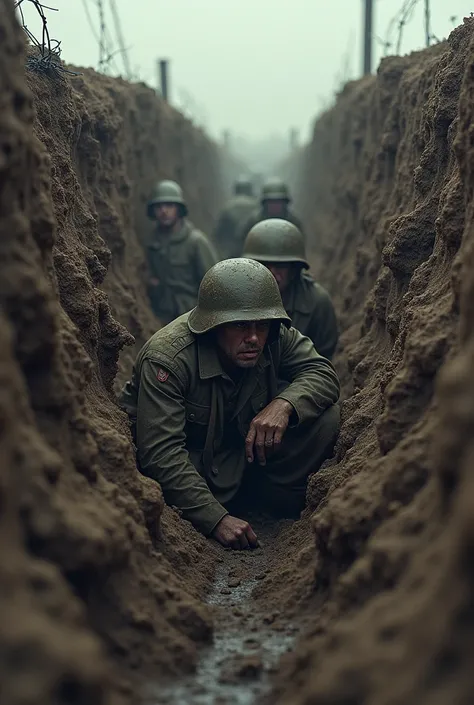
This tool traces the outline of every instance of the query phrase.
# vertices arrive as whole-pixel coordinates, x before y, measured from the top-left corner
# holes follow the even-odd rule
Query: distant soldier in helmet
[[[257,224],[250,230],[245,241],[243,252],[244,257],[261,262],[271,271],[277,282],[285,308],[295,328],[312,340],[318,352],[329,359],[333,356],[338,340],[338,325],[332,301],[327,291],[302,270],[310,268],[306,256],[304,239],[299,229],[291,223],[280,219],[268,219]]]
[[[147,247],[147,257],[150,275],[148,286],[149,295],[153,310],[162,323],[166,324],[191,308],[196,304],[199,285],[206,271],[218,261],[212,246],[204,234],[193,226],[186,218],[188,212],[181,188],[175,181],[166,180],[158,183],[155,193],[147,205],[147,213],[149,218],[157,223]]]
[[[209,270],[201,283],[197,306],[153,335],[138,354],[131,379],[122,390],[121,403],[129,415],[136,444],[138,461],[142,472],[160,483],[167,503],[176,506],[199,531],[228,547],[242,549],[257,546],[257,538],[249,523],[230,513],[245,506],[250,496],[279,516],[297,516],[304,505],[306,479],[331,455],[339,428],[339,382],[331,362],[318,354],[311,341],[290,325],[275,279],[266,267],[250,259],[238,258],[221,261]]]
[[[242,233],[243,224],[248,221],[252,213],[254,213],[257,207],[257,202],[253,194],[253,189],[252,182],[246,177],[242,176],[235,182],[235,195],[224,207],[219,217],[214,233],[214,241],[217,246],[222,257],[227,258],[238,257],[241,255],[243,242]]]
[[[241,234],[242,244],[253,226],[262,221],[271,218],[278,218],[286,220],[294,224],[301,232],[305,238],[302,224],[300,220],[290,208],[291,198],[288,187],[280,178],[273,177],[266,180],[262,186],[261,199],[261,208],[255,212],[244,222]]]

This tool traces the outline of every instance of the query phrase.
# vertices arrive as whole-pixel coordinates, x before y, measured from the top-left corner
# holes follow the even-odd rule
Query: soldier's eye
[[[270,327],[270,323],[267,321],[261,321],[256,324],[256,326],[258,331],[263,332],[267,331]]]

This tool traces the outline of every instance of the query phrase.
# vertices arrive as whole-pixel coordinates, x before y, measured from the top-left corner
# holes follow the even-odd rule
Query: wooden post
[[[168,65],[169,63],[167,59],[158,60],[159,80],[160,91],[165,102],[169,102],[169,94],[168,71]]]

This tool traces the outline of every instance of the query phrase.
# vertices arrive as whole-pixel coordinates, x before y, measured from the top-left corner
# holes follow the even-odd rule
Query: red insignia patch
[[[166,382],[169,376],[169,373],[165,370],[161,368],[160,368],[157,373],[157,380],[160,382]]]

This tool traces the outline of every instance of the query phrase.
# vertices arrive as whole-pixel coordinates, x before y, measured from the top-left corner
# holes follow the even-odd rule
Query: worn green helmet
[[[291,200],[288,187],[280,178],[275,177],[267,179],[263,185],[262,189],[261,198],[262,203],[269,200],[284,200],[288,202]]]
[[[182,190],[179,184],[171,180],[163,180],[158,183],[152,198],[150,200],[147,205],[147,214],[150,219],[154,219],[154,206],[163,203],[173,203],[181,206],[181,211],[183,216],[187,215],[188,211],[184,199]]]
[[[269,270],[257,261],[243,258],[222,260],[207,271],[203,278],[199,289],[197,306],[191,311],[188,320],[189,329],[195,334],[203,334],[222,324],[243,321],[274,320],[283,323],[289,328],[291,321],[284,309],[277,283]]]
[[[247,236],[244,244],[243,253],[244,257],[264,263],[300,263],[304,268],[310,269],[306,257],[304,237],[299,229],[289,221],[277,218],[262,220],[252,227]]]
[[[251,181],[248,177],[242,175],[235,181],[235,194],[239,195],[241,194],[251,196],[253,195],[253,185]]]

